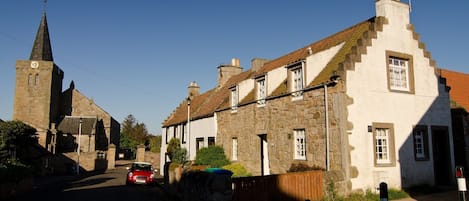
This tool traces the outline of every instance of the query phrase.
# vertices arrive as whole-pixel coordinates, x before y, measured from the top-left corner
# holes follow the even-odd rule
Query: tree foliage
[[[173,157],[175,152],[177,152],[180,148],[181,150],[180,140],[177,138],[171,138],[169,142],[168,143],[167,149],[166,151],[170,160],[173,161]]]
[[[162,136],[160,135],[155,136],[151,135],[149,137],[149,143],[150,151],[156,153],[160,153],[161,151],[161,146]]]
[[[148,143],[148,138],[149,134],[147,130],[146,125],[143,123],[138,122],[134,116],[130,114],[123,121],[121,127],[122,125],[120,140],[120,148],[124,148],[129,149],[135,151],[137,146],[141,144],[143,144],[147,145]]]
[[[32,144],[37,143],[36,129],[20,121],[9,121],[5,122],[0,122],[0,156],[4,156],[7,155],[11,157],[17,157],[21,159],[27,155],[28,147]]]

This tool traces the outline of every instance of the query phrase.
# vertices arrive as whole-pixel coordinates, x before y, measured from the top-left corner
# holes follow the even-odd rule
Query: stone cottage
[[[120,125],[112,116],[101,108],[92,100],[83,95],[77,90],[72,82],[69,89],[62,91],[62,85],[64,74],[61,68],[54,63],[46,15],[44,11],[35,39],[29,60],[17,60],[16,65],[16,78],[13,119],[22,121],[37,129],[40,145],[55,155],[54,161],[45,162],[53,164],[56,172],[64,172],[78,160],[78,149],[82,153],[80,167],[85,170],[95,170],[113,167],[114,155],[108,155],[109,148],[115,151],[119,141]]]

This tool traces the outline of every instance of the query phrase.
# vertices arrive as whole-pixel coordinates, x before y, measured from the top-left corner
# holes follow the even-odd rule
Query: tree
[[[149,136],[149,143],[150,151],[156,153],[160,153],[161,151],[161,144],[162,136],[160,135],[156,135],[158,136]]]
[[[8,156],[21,159],[21,158],[26,157],[27,152],[30,145],[37,143],[36,129],[20,121],[9,121],[5,122],[0,122],[0,156],[8,155]]]
[[[126,117],[122,123],[121,135],[120,140],[120,147],[123,148],[130,149],[134,151],[135,151],[137,146],[141,144],[148,144],[148,136],[149,136],[148,132],[144,123],[139,123],[134,116],[130,114]]]

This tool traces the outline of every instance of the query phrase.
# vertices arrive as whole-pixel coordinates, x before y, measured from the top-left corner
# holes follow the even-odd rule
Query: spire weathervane
[[[47,0],[44,0],[43,3],[43,12],[46,13]]]

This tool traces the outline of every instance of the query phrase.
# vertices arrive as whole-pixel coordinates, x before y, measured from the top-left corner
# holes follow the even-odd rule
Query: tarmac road
[[[77,176],[56,176],[39,179],[35,181],[35,189],[31,192],[11,198],[12,201],[40,200],[55,201],[61,201],[65,200],[70,201],[101,201],[105,200],[120,201],[139,200],[154,201],[167,200],[163,191],[159,186],[126,186],[125,183],[126,172],[125,165],[116,166],[116,169],[109,170],[104,173],[98,174],[92,174]]]

